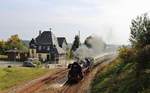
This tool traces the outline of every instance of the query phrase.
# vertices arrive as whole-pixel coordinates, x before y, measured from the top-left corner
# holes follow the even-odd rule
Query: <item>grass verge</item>
[[[0,68],[0,91],[5,90],[16,85],[21,84],[19,83],[34,79],[37,77],[42,75],[48,72],[49,71],[48,69],[34,68],[17,67],[16,67],[11,67],[13,68]]]

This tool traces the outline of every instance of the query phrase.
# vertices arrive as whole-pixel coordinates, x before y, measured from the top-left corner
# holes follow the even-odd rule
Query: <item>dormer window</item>
[[[41,46],[40,47],[39,45],[38,50],[41,50]]]
[[[47,48],[48,52],[50,49],[50,47],[48,45]]]

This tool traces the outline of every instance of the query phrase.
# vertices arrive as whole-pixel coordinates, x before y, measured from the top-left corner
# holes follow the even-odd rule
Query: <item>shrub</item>
[[[146,69],[150,69],[150,45],[145,46],[143,49],[142,49],[138,51],[137,56],[137,65],[136,69],[138,74],[140,74],[140,72],[144,72]]]
[[[32,64],[36,64],[36,67],[41,67],[41,61],[36,61],[38,60],[32,62],[34,63]]]
[[[132,48],[129,48],[124,46],[120,48],[119,51],[119,58],[125,63],[136,61],[135,60],[136,51]]]

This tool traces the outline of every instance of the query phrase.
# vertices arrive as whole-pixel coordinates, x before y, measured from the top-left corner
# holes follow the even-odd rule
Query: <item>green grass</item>
[[[17,85],[28,80],[34,79],[35,78],[41,75],[46,73],[47,72],[49,71],[46,69],[36,68],[32,68],[18,67],[14,67],[12,68],[0,68],[0,90],[4,90],[16,85]]]
[[[97,75],[93,81],[91,91],[91,93],[150,93],[149,90],[150,92],[150,86],[149,88],[150,82],[150,75],[147,74],[147,76],[143,75],[143,77],[140,82],[137,79],[135,73],[135,63],[133,62],[127,63],[123,63],[121,60],[117,59],[113,62],[113,63],[106,67],[101,73],[97,74]]]

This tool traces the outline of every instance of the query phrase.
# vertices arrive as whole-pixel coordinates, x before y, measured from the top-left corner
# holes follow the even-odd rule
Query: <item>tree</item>
[[[25,51],[27,51],[27,47],[25,45],[22,41],[17,34],[15,35],[13,35],[7,40],[6,45],[7,49],[17,49]]]
[[[132,24],[130,30],[131,28],[131,33],[130,40],[132,44],[133,47],[136,48],[142,48],[147,45],[150,44],[150,20],[148,16],[147,15],[147,14],[142,15],[144,16],[138,16],[136,19],[132,20]]]
[[[7,49],[15,49],[15,48],[19,49],[20,47],[20,43],[21,41],[18,35],[12,35],[7,41],[6,43],[7,47]]]
[[[80,39],[78,35],[77,36],[76,34],[75,39],[72,46],[71,51],[73,51],[73,52],[77,50],[78,47],[79,49],[80,43]]]
[[[146,15],[148,14],[143,14],[145,15],[139,16],[134,20],[132,20],[131,33],[131,35],[130,40],[132,45],[134,49],[136,49],[137,52],[136,57],[136,76],[139,82],[139,85],[140,83],[143,87],[143,82],[142,84],[143,80],[145,82],[149,82],[147,81],[149,80],[144,78],[147,77],[148,74],[144,72],[148,71],[146,70],[150,68],[150,20],[148,16]]]
[[[4,40],[0,40],[0,54],[4,54],[5,52],[5,41]]]

